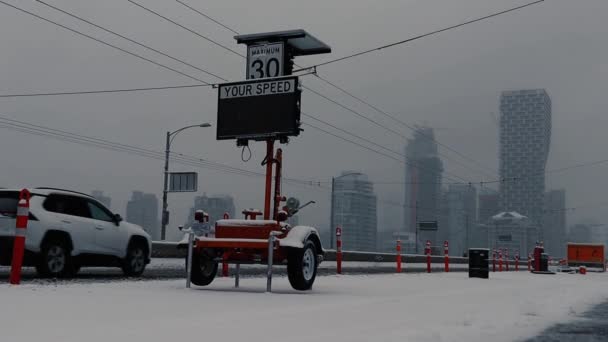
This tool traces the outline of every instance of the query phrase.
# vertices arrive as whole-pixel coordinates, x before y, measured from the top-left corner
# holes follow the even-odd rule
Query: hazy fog
[[[606,88],[608,77],[608,3],[604,0],[548,0],[539,5],[408,44],[320,68],[319,73],[410,124],[426,123],[436,128],[438,140],[495,171],[498,165],[496,116],[500,91],[523,88],[546,88],[553,101],[553,131],[548,170],[608,157],[605,132],[608,128]],[[297,64],[306,65],[395,41],[525,3],[517,0],[428,0],[406,1],[316,0],[300,1],[186,0],[191,5],[244,33],[304,28],[333,47],[332,54],[297,59]],[[196,82],[89,40],[0,4],[0,94],[192,84]],[[209,87],[136,93],[0,99],[0,115],[60,129],[163,151],[165,132],[191,124],[216,121],[216,90]],[[114,210],[122,213],[132,190],[155,192],[160,197],[162,186],[162,161],[53,140],[0,128],[1,161],[0,166],[0,186],[59,186],[87,192],[99,188],[112,197]],[[244,77],[244,60],[148,13],[125,0],[47,0],[54,5],[235,81]],[[308,129],[284,148],[286,177],[326,181],[343,170],[357,170],[368,174],[374,181],[402,182],[404,165],[312,129]],[[591,206],[608,203],[605,176],[608,164],[550,174],[546,188],[566,188],[568,207],[587,207],[567,213],[569,223],[588,218],[604,223],[606,207]],[[215,128],[200,128],[181,133],[172,145],[175,151],[259,172],[264,149],[261,143],[252,144],[253,158],[247,163],[241,162],[241,152],[232,141],[215,141]],[[302,110],[397,151],[402,151],[406,140],[373,125],[307,91],[303,93]],[[201,193],[234,195],[238,208],[262,206],[263,179],[198,168]],[[147,51],[52,10],[32,0],[6,1],[210,82],[219,81],[193,69]],[[236,45],[231,33],[173,1],[139,0],[143,4],[244,54],[246,48]],[[325,228],[329,221],[329,192],[322,188],[285,185],[286,194],[319,203],[301,213],[300,222]],[[305,76],[301,82],[410,137],[411,131],[320,82],[313,76]],[[495,180],[498,176],[472,163],[469,170],[454,162],[467,162],[443,147],[445,170],[473,182]],[[192,200],[192,194],[170,194],[171,229],[183,222]],[[380,203],[379,230],[397,229],[402,223],[400,208]],[[376,191],[380,199],[402,203],[402,185],[376,185]],[[173,163],[172,170],[188,171],[194,168]]]

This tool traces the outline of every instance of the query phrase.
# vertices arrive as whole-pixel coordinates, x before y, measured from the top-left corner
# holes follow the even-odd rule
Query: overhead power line
[[[325,83],[337,89],[352,98],[381,114],[388,117],[415,132],[420,131],[416,128],[401,120],[367,101],[366,101],[341,87],[315,73],[318,78]],[[401,137],[405,138],[401,133],[382,124],[328,97],[308,87],[304,86],[303,88],[308,90],[330,102],[368,121],[377,126]],[[420,133],[439,145],[486,170],[490,170],[491,176],[495,178],[496,172],[453,148],[440,142],[436,139],[423,133]],[[195,8],[179,0],[175,0],[180,4],[219,25],[236,34],[239,34],[238,30],[231,27]],[[469,165],[458,162],[440,153],[440,155],[470,170],[474,170]],[[506,13],[516,9],[512,9],[498,14],[491,15],[494,16]],[[302,68],[297,71],[307,70],[312,68]],[[245,57],[242,55],[237,53],[238,56]],[[179,27],[184,27],[180,23]],[[484,172],[488,176],[490,173]],[[157,14],[161,19],[163,17]],[[196,34],[200,36],[197,32]]]
[[[235,34],[239,34],[240,33],[231,28],[225,25],[221,22],[215,19],[187,4],[186,3],[179,0],[175,0],[177,2],[191,10],[219,25]]]
[[[126,0],[131,3],[141,8],[150,13],[155,15],[184,29],[217,46],[223,49],[230,51],[238,56],[245,57],[244,55],[218,42],[187,27],[155,11],[136,2],[132,0]]]
[[[189,78],[197,81],[201,83],[209,85],[210,83],[196,77],[187,74],[176,69],[162,64],[145,57],[104,41],[61,24],[19,7],[15,6],[4,1],[0,0],[0,4],[2,4],[46,22],[50,23],[56,26],[64,29],[99,43],[140,59],[146,61],[155,65],[174,72],[182,75]]]
[[[43,136],[65,141],[109,150],[127,153],[158,160],[164,160],[164,152],[157,151],[147,148],[124,144],[108,140],[65,131],[10,118],[5,116],[0,116],[0,127],[15,130],[21,132]],[[265,177],[264,173],[255,172],[200,158],[179,153],[171,153],[171,160],[177,163],[214,170],[235,174],[248,176]],[[285,182],[297,185],[316,186],[317,181],[297,179],[286,177]]]
[[[474,23],[482,21],[508,13],[512,12],[544,2],[544,0],[540,0],[532,2],[526,4],[498,12],[465,22],[423,34],[406,39],[384,45],[374,48],[362,51],[345,56],[330,60],[297,70],[295,71],[300,71],[319,67],[356,57],[377,51],[400,45],[441,33]]]
[[[43,2],[44,1],[36,0],[46,5],[63,13],[71,16],[88,24],[104,30],[120,37],[127,40],[150,49],[156,52],[157,50],[152,49],[145,45],[124,36],[116,33],[99,25],[95,24],[90,21],[86,20],[66,11],[59,8],[55,6],[49,5]],[[86,35],[82,33],[57,23],[53,22],[27,11],[25,12],[43,20],[56,24],[71,31],[95,40],[109,46],[114,47],[114,46],[90,36]],[[203,36],[196,32],[189,29],[165,17],[154,11],[148,9],[138,4],[134,3],[135,4],[162,18],[171,22],[199,36]],[[230,51],[237,54],[242,57],[244,57],[233,50],[227,49]],[[74,94],[79,93],[89,93],[87,92],[69,92]],[[8,5],[11,7],[24,11],[24,10],[14,7],[16,6]],[[25,94],[24,95],[33,96],[36,94]],[[224,47],[223,45],[219,44],[219,46]],[[63,94],[67,94],[67,92],[63,92]],[[42,95],[48,95],[46,94],[39,94]],[[125,50],[127,53],[131,53]],[[182,73],[178,71],[181,75]],[[317,91],[316,93],[320,95]]]
[[[197,84],[195,85],[179,85],[175,86],[153,87],[132,88],[114,89],[97,90],[83,91],[69,91],[59,92],[37,93],[6,94],[0,95],[0,98],[31,97],[46,96],[76,95],[97,94],[111,93],[134,92],[138,92],[158,90],[178,89],[189,88],[195,88],[213,86],[213,84]]]
[[[88,24],[104,31],[113,35],[121,38],[144,48],[181,63],[204,73],[210,76],[214,77],[223,81],[229,81],[207,70],[203,69],[181,59],[172,56],[166,53],[154,48],[121,34],[94,23],[82,17],[45,2],[41,0],[36,0],[37,2],[71,17]]]

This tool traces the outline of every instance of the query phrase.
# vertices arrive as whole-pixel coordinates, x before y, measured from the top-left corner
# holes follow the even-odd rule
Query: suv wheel
[[[122,267],[123,271],[126,276],[140,276],[144,272],[146,265],[146,248],[140,243],[131,243],[127,251],[127,254]]]
[[[40,259],[36,267],[38,274],[44,277],[68,277],[73,275],[74,273],[70,251],[66,242],[62,239],[51,239],[43,243],[41,250]]]

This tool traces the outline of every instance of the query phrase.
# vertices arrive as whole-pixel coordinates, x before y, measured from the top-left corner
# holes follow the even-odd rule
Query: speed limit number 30
[[[284,48],[283,43],[267,43],[269,44],[252,45],[248,46],[247,63],[247,79],[258,79],[263,78],[278,77],[283,75],[283,58]]]

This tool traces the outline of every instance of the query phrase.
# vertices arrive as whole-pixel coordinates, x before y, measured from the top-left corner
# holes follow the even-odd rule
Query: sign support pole
[[[264,213],[264,220],[269,220],[270,218],[271,195],[272,191],[272,177],[273,169],[272,169],[274,154],[274,140],[270,138],[267,142],[266,165],[266,177],[265,190]]]

